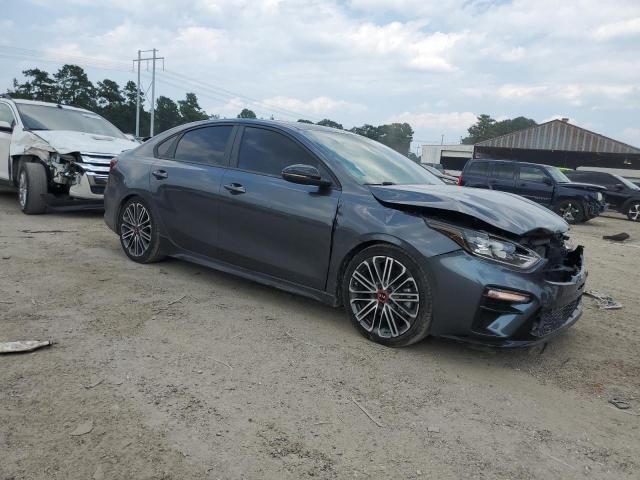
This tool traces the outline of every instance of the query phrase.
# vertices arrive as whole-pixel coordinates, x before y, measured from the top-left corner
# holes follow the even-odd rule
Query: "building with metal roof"
[[[474,157],[509,159],[546,164],[576,169],[580,167],[613,170],[636,170],[640,172],[640,149],[627,144],[569,123],[568,119],[554,120],[535,126],[480,142],[475,145]]]

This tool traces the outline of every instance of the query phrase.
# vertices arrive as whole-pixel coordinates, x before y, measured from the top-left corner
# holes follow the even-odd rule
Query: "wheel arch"
[[[11,180],[16,188],[18,185],[18,177],[21,166],[24,163],[38,163],[42,164],[45,169],[46,174],[48,182],[50,182],[51,178],[49,169],[45,162],[38,157],[34,155],[26,155],[22,154],[20,155],[13,155],[11,158],[11,173],[10,171]]]

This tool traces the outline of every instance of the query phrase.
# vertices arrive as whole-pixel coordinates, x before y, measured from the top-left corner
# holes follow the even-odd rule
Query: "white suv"
[[[108,176],[110,160],[122,151],[134,148],[140,144],[126,136],[117,128],[102,117],[88,110],[58,104],[15,99],[0,95],[0,182],[18,187],[20,205],[23,212],[29,214],[45,213],[47,205],[83,205],[100,204]]]

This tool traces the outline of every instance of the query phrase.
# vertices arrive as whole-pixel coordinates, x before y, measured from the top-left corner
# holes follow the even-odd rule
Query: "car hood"
[[[568,225],[562,218],[551,211],[535,203],[516,195],[492,190],[488,190],[465,187],[455,187],[443,185],[403,185],[401,186],[370,186],[371,193],[378,201],[390,205],[419,207],[442,212],[454,212],[472,217],[496,228],[510,233],[519,236],[535,231],[545,231],[551,233],[559,233],[568,231]]]
[[[74,152],[88,153],[111,154],[115,155],[120,153],[125,150],[133,149],[139,145],[138,143],[128,139],[73,131],[38,130],[30,132],[45,141],[58,152],[62,154]]]
[[[567,183],[559,183],[559,185],[565,188],[574,188],[579,190],[596,191],[604,192],[607,189],[604,187],[599,185],[577,182],[571,182]]]

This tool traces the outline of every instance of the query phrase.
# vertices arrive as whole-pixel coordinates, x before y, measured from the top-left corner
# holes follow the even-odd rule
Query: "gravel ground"
[[[53,339],[56,345],[27,354],[0,356],[0,479],[199,479],[400,478],[637,479],[640,468],[640,359],[639,338],[640,226],[611,215],[573,228],[573,239],[586,246],[590,273],[587,287],[609,294],[625,305],[621,310],[601,310],[588,298],[583,318],[569,331],[542,348],[514,351],[479,349],[432,338],[410,348],[393,350],[368,342],[356,334],[343,311],[174,259],[144,267],[126,259],[116,238],[97,213],[61,213],[28,217],[19,212],[14,193],[0,193],[0,340]],[[603,233],[631,233],[632,239],[619,245],[602,239]],[[608,402],[614,397],[626,400],[631,408],[623,412]]]

